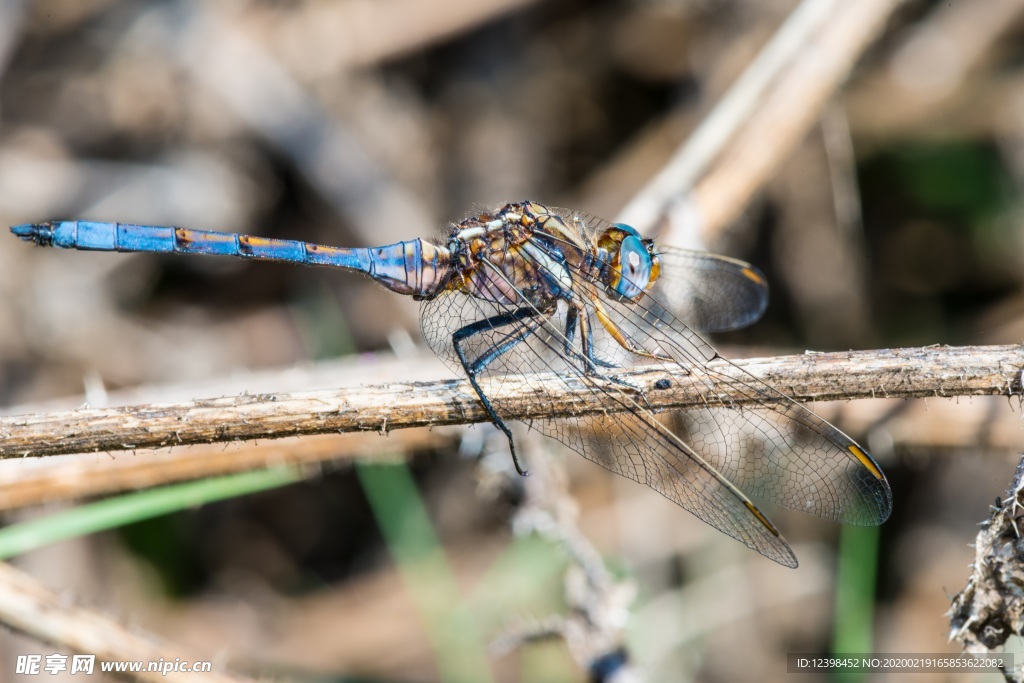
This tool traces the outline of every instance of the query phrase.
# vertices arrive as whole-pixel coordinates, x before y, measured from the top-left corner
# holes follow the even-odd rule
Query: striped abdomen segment
[[[434,296],[446,286],[453,272],[452,260],[447,249],[418,239],[372,248],[342,248],[289,240],[272,239],[248,235],[194,230],[164,226],[146,226],[130,224],[81,221],[56,221],[49,223],[14,226],[12,232],[22,238],[40,245],[82,250],[220,255],[259,260],[278,261],[335,267],[365,273],[395,292],[422,297]]]

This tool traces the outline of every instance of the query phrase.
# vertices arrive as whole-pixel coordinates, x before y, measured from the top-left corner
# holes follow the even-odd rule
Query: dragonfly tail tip
[[[47,245],[51,243],[52,230],[50,224],[46,223],[42,224],[25,224],[13,226],[10,229],[13,234],[26,241],[30,241],[40,245]]]

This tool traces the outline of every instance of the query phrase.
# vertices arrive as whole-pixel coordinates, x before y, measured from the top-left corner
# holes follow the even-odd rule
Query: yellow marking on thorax
[[[559,216],[543,205],[535,203],[530,203],[525,208],[533,214],[537,222],[544,229],[554,236],[559,237],[576,247],[582,250],[588,247],[581,241],[579,232],[567,226]]]

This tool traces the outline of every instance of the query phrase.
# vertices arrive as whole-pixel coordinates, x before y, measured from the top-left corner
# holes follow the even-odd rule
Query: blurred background
[[[586,681],[588,665],[623,648],[646,681],[784,679],[789,652],[959,652],[947,639],[949,597],[966,583],[977,525],[1009,484],[1024,437],[1014,400],[937,398],[909,402],[883,399],[814,406],[874,452],[893,486],[894,514],[880,530],[849,530],[795,513],[772,513],[802,563],[797,571],[782,568],[721,535],[657,495],[537,438],[523,437],[533,475],[524,481],[511,474],[504,438],[487,425],[187,449],[1,462],[0,493],[8,525],[75,513],[79,505],[200,477],[231,486],[230,468],[189,475],[179,460],[238,459],[266,466],[303,459],[303,468],[237,485],[252,491],[154,516],[22,554],[13,563],[52,590],[214,664],[214,670],[300,681]],[[189,227],[361,247],[438,234],[474,211],[528,198],[613,219],[665,164],[798,5],[791,0],[433,0],[13,1],[0,1],[0,226],[67,217]],[[930,2],[901,2],[809,131],[725,226],[688,241],[756,264],[768,277],[773,298],[763,322],[715,340],[732,356],[908,346],[1019,343],[1024,332],[1024,1]],[[324,270],[226,260],[41,250],[0,234],[0,403],[7,414],[44,410],[452,377],[420,344],[416,304],[361,278]],[[13,680],[16,655],[63,650],[0,628],[0,680]],[[117,478],[151,459],[159,465],[143,479]],[[37,496],[21,478],[50,482]]]

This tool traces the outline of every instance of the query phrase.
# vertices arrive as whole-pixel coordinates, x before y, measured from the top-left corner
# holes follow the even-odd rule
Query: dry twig
[[[976,554],[972,573],[965,588],[953,598],[949,614],[951,628],[950,639],[958,641],[967,653],[982,655],[999,652],[1010,638],[1024,634],[1024,601],[1021,596],[1020,586],[1024,583],[1024,541],[1021,536],[1022,512],[1024,508],[1024,459],[1018,465],[1013,482],[1004,502],[997,500],[988,519],[983,522],[975,544]],[[1006,680],[1019,682],[1024,679],[1024,667],[1018,666],[1003,669]]]
[[[72,605],[26,574],[5,563],[0,563],[0,622],[41,640],[82,653],[96,655],[97,660],[143,662],[143,671],[131,676],[134,681],[202,681],[206,683],[240,683],[251,679],[216,672],[198,673],[169,672],[165,673],[144,671],[148,662],[195,662],[187,653],[175,650],[133,630],[129,630],[107,617],[96,612]]]
[[[591,680],[624,682],[637,680],[626,643],[624,632],[630,607],[636,596],[636,586],[629,580],[618,580],[608,571],[600,554],[591,541],[579,528],[578,507],[568,488],[568,478],[560,460],[545,457],[534,460],[540,475],[524,481],[524,499],[513,520],[513,531],[519,535],[537,534],[560,546],[570,559],[564,577],[566,612],[530,621],[509,628],[491,646],[497,655],[523,647],[528,643],[553,638],[563,639],[576,663],[590,674]],[[535,435],[530,435],[537,443],[531,444],[529,451],[543,450],[545,446]]]
[[[656,176],[638,192],[620,214],[620,219],[646,231],[659,221],[670,202],[690,189],[753,115],[772,83],[798,56],[836,8],[837,0],[805,0],[796,9],[721,100]]]
[[[375,435],[360,434],[315,436],[258,443],[250,442],[227,447],[223,444],[206,444],[184,449],[162,449],[140,458],[123,452],[114,457],[86,458],[58,458],[39,467],[24,467],[24,461],[8,462],[2,473],[3,484],[0,488],[0,510],[12,510],[35,505],[154,487],[172,483],[287,465],[310,467],[326,462],[358,457],[379,458],[440,446],[454,439],[455,435],[443,434],[441,430],[410,430],[381,439]]]
[[[487,421],[487,415],[466,380],[422,383],[402,383],[290,394],[259,394],[102,410],[88,409],[48,414],[12,416],[0,419],[0,458],[162,447],[173,445],[356,431],[378,431],[419,426],[446,425]],[[934,347],[808,355],[711,363],[716,372],[740,382],[752,375],[802,401],[884,397],[972,396],[1021,394],[1024,347],[1016,346]],[[506,397],[509,419],[525,420],[607,413],[610,407],[582,380],[549,374],[517,378],[504,377],[493,380],[492,395]],[[702,405],[704,393],[678,375],[678,367],[654,365],[640,369],[608,373],[645,391],[647,403],[655,410]],[[714,391],[741,407],[750,399],[723,382]]]
[[[867,0],[855,3],[839,3],[833,8],[828,0],[805,0],[804,6],[794,14],[769,46],[700,127],[700,135],[690,139],[677,155],[626,208],[619,218],[647,231],[671,210],[673,215],[696,215],[705,244],[737,215],[791,149],[811,127],[837,86],[846,78],[856,60],[874,38],[899,4],[899,0]],[[818,7],[836,10],[818,31]],[[673,236],[671,231],[663,238],[668,242],[687,242],[686,237]],[[675,203],[682,202],[683,211],[672,210]],[[711,169],[694,182],[705,166]]]
[[[949,122],[949,130],[958,129],[961,135],[970,135],[957,120],[967,113],[990,122],[1005,115],[1004,110],[1016,88],[1006,83],[999,84],[993,104],[981,102],[979,97],[992,91],[979,68],[992,59],[1004,36],[1018,25],[1024,9],[1023,0],[991,0],[985,3],[944,3],[937,5],[926,21],[921,21],[892,52],[887,62],[851,90],[845,99],[854,125],[864,138],[894,137],[921,130],[929,122]]]

